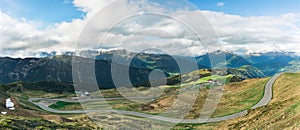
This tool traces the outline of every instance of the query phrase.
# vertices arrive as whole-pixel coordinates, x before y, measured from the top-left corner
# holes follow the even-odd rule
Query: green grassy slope
[[[278,79],[275,83],[273,87],[273,98],[270,103],[266,106],[258,108],[254,110],[250,110],[246,116],[235,119],[230,120],[216,123],[211,123],[196,125],[183,125],[175,127],[174,129],[299,129],[300,127],[300,73],[286,73]]]
[[[14,129],[18,130],[23,129],[29,129],[27,130],[34,129],[40,130],[49,129],[54,129],[71,130],[69,129],[76,130],[88,130],[93,128],[88,126],[83,126],[80,124],[72,122],[56,123],[45,120],[38,118],[33,118],[17,116],[14,116],[0,115],[0,128],[3,130],[8,129],[6,130]]]

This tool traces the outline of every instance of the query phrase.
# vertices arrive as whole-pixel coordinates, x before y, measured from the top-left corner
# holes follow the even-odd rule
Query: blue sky
[[[73,5],[71,0],[0,0],[0,7],[1,11],[8,14],[13,17],[18,18],[25,18],[32,21],[41,22],[45,24],[58,23],[64,21],[71,21],[72,19],[84,17],[85,14],[79,10]],[[228,14],[235,14],[243,16],[276,16],[287,13],[299,13],[300,0],[222,0],[188,0],[202,10],[207,10],[227,13]],[[220,6],[216,6],[219,2]]]
[[[68,22],[72,20],[72,19],[79,18],[83,17],[85,14],[77,9],[72,3],[72,1],[62,0],[0,0],[0,8],[4,13],[8,14],[13,17],[18,18],[25,18],[32,21],[41,22],[45,24],[63,22],[61,21],[66,21]]]
[[[188,0],[197,6],[201,9],[213,11],[224,12],[224,13],[241,15],[242,16],[276,16],[287,13],[299,13],[300,1],[298,0],[222,0],[224,1],[216,0]],[[223,2],[224,6],[220,7],[216,7],[216,3]]]
[[[300,38],[300,9],[299,11],[300,0],[188,0],[204,12],[195,11],[194,13],[201,17],[187,16],[191,12],[187,10],[174,11],[172,15],[180,16],[183,11],[187,11],[186,17],[193,17],[184,19],[191,23],[199,24],[203,20],[201,16],[205,15],[220,38],[220,42],[225,45],[221,49],[234,51],[247,50],[247,53],[256,52],[266,52],[275,50],[294,51],[300,54],[299,44]],[[40,52],[60,52],[71,51],[76,49],[74,45],[78,39],[83,29],[94,16],[99,10],[109,4],[112,0],[0,0],[0,56],[26,57],[35,55]],[[110,33],[109,41],[108,45],[117,47],[118,40],[126,40],[129,32],[138,31],[149,28],[159,28],[180,36],[175,38],[160,36],[168,40],[163,49],[184,54],[189,50],[193,50],[191,54],[203,53],[192,47],[186,47],[191,43],[198,43],[199,41],[188,38],[188,32],[182,29],[180,25],[176,22],[164,23],[169,21],[161,19],[154,19],[160,24],[146,24],[152,22],[144,21],[146,23],[133,23],[120,28],[122,31],[115,33]],[[96,35],[104,35],[109,26],[108,23],[113,23],[113,21],[107,21],[111,17],[117,17],[118,13],[112,12],[121,12],[126,14],[131,11],[138,11],[136,10],[130,10],[134,4],[129,4],[125,2],[108,8],[109,13],[96,17],[99,33]],[[148,10],[154,9],[165,14],[164,9],[172,9],[178,7],[185,7],[181,0],[170,0],[168,4],[157,9],[154,3]],[[85,34],[91,37],[95,35],[94,27],[86,30]],[[95,47],[97,43],[95,42],[89,46],[82,45],[81,47],[89,49]],[[186,49],[179,49],[173,44],[179,44]],[[161,42],[151,43],[161,47]],[[88,37],[84,41],[89,41],[92,39]],[[103,21],[103,25],[98,23]],[[158,0],[148,0],[151,1],[160,1]],[[125,46],[134,48],[132,46]]]

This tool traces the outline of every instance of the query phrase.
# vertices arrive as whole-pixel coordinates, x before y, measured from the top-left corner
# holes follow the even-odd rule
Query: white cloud
[[[202,11],[210,20],[210,21],[215,28],[218,33],[220,37],[228,37],[223,41],[232,46],[228,49],[234,50],[242,47],[246,50],[253,51],[268,51],[277,50],[276,48],[272,48],[273,45],[280,46],[286,48],[285,52],[286,51],[296,51],[300,52],[294,45],[299,44],[300,38],[299,32],[300,28],[297,24],[300,20],[300,14],[286,14],[276,17],[272,16],[247,17],[243,17],[236,15],[230,15],[226,14],[207,11]]]
[[[27,21],[23,19],[18,20],[12,18],[6,14],[0,12],[0,40],[0,49],[2,56],[6,51],[7,55],[14,55],[15,51],[33,50],[37,47],[38,43],[39,45],[43,44],[47,44],[47,40],[52,42],[56,40],[51,40],[47,38],[47,37],[43,35],[43,32],[36,30],[35,24],[31,22]]]
[[[223,2],[218,2],[216,5],[216,7],[222,7],[226,4]]]
[[[141,8],[151,11],[160,12],[166,15],[166,10],[162,7],[156,4],[142,6],[144,1],[134,5],[129,6],[127,2],[121,2],[116,5],[110,5],[111,0],[88,0],[74,0],[73,4],[88,15],[83,19],[75,19],[70,22],[63,22],[48,27],[42,30],[38,29],[33,22],[22,19],[15,19],[0,11],[0,56],[9,56],[20,57],[35,56],[34,52],[71,51],[75,50],[75,44],[79,37],[86,43],[77,46],[82,49],[91,49],[97,47],[101,38],[110,27],[122,16],[125,18],[129,14],[141,12]],[[300,19],[300,14],[291,13],[282,15],[277,17],[273,16],[268,16],[246,17],[209,11],[200,11],[172,10],[168,15],[182,19],[187,23],[199,25],[193,29],[202,31],[201,35],[205,35],[206,33],[211,31],[208,24],[200,21],[205,21],[205,17],[198,17],[204,14],[214,28],[220,38],[218,41],[224,46],[215,47],[216,50],[245,50],[249,52],[280,50],[300,52],[298,48],[300,37],[300,29],[299,25]],[[148,17],[134,17],[129,20],[125,20],[108,33],[105,42],[103,46],[116,47],[121,47],[133,50],[139,50],[151,47],[161,49],[172,53],[198,55],[204,52],[205,48],[200,43],[199,39],[196,39],[192,31],[186,26],[179,21],[173,20],[163,15],[145,15]],[[106,7],[108,8],[101,11],[101,17],[94,17],[98,11]],[[84,33],[86,37],[80,37],[80,33]],[[200,39],[205,41],[205,36]],[[121,42],[127,43],[121,46]]]

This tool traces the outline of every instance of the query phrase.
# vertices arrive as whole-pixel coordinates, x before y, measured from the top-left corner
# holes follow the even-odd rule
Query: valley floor
[[[252,107],[262,99],[264,94],[264,86],[269,79],[251,79],[238,83],[231,83],[225,86],[223,95],[218,107],[212,116],[216,118],[229,115],[245,110],[249,110],[247,114],[239,115],[240,117],[234,118],[220,122],[213,123],[197,124],[192,123],[190,124],[180,124],[172,129],[256,129],[272,129],[285,128],[294,129],[300,127],[300,115],[298,114],[300,109],[299,103],[300,99],[300,95],[299,91],[300,85],[298,81],[300,81],[300,74],[285,73],[275,81],[273,88],[273,97],[270,103],[265,106],[259,107],[255,109],[249,109]],[[89,129],[103,128],[112,128],[114,123],[118,123],[123,128],[130,128],[130,126],[125,126],[123,122],[136,120],[142,124],[147,123],[134,116],[123,117],[113,116],[115,114],[107,114],[109,115],[102,114],[103,121],[100,125],[95,124],[89,117],[88,115],[78,115],[80,112],[76,114],[72,113],[67,114],[59,113],[61,114],[50,113],[43,110],[43,107],[37,107],[34,105],[44,99],[38,99],[27,101],[29,98],[22,98],[22,96],[10,91],[10,94],[17,100],[17,110],[9,113],[11,115],[2,115],[0,125],[4,128],[17,128],[30,129],[24,125],[18,125],[13,122],[18,122],[22,124],[36,124],[29,127],[33,128],[52,128],[73,129],[73,126],[79,126],[75,128]],[[144,107],[145,105],[152,106],[161,106],[150,111],[145,111],[141,110],[141,106],[135,106],[127,107],[125,110],[136,110],[143,113],[156,114],[154,112],[169,106],[162,106],[158,105],[165,100],[172,102],[172,96],[165,96],[158,100],[147,104],[142,104]],[[203,91],[200,94],[200,98],[196,100],[195,104],[192,109],[192,112],[188,115],[187,120],[193,119],[199,115],[194,113],[199,113],[201,109],[195,109],[202,106],[201,99],[206,98],[207,92]],[[67,109],[77,109],[79,108],[71,105],[79,105],[75,103],[76,104],[64,104],[63,107],[58,108],[52,108],[58,111],[71,111]],[[116,108],[120,107],[119,102],[125,102],[117,98],[115,102],[113,99],[112,102],[117,103]],[[63,97],[68,98],[72,97],[72,94],[60,95],[58,93],[57,97]],[[54,97],[55,94],[43,93],[45,98]],[[46,125],[35,123],[36,120],[42,120],[39,122],[47,122]],[[47,109],[52,104],[59,101],[53,101],[46,105]],[[107,94],[114,93],[114,90],[105,90]],[[62,124],[63,120],[68,120],[69,123]],[[32,95],[31,93],[24,90],[24,93]],[[119,110],[124,112],[124,108]],[[127,119],[124,121],[120,121],[123,119]],[[155,128],[155,125],[150,127]],[[26,115],[31,115],[29,116],[23,117]],[[127,103],[131,102],[124,101]]]

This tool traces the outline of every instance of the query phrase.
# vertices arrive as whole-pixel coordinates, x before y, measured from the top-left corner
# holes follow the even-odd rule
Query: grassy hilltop
[[[300,127],[300,86],[300,74],[290,73],[286,73],[276,81],[273,87],[273,98],[267,106],[263,107],[253,110],[249,111],[248,115],[239,118],[217,123],[212,123],[197,125],[183,125],[175,127],[175,129],[284,129],[295,129]]]

